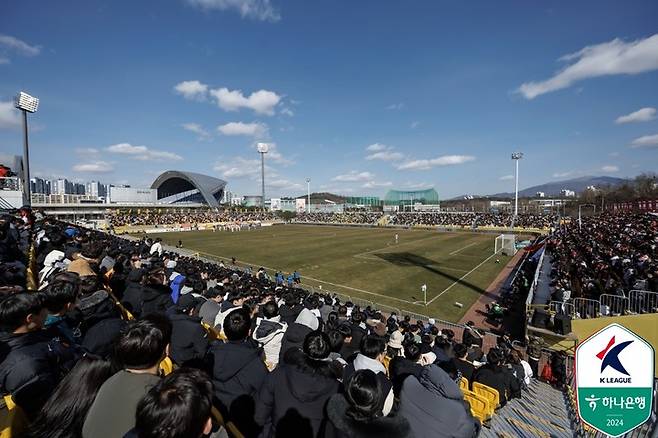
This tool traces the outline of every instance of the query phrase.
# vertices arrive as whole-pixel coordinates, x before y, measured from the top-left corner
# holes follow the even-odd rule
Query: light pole
[[[580,204],[578,208],[578,217],[579,227],[579,231],[581,231],[582,227],[581,213],[581,209],[582,207],[586,207],[588,206],[593,207],[594,211],[594,215],[596,212],[596,205],[594,204]]]
[[[24,205],[31,206],[30,180],[29,149],[28,135],[27,112],[34,113],[37,111],[39,103],[39,99],[21,91],[15,98],[15,107],[23,112],[24,147],[23,148],[23,189]]]
[[[264,158],[265,154],[269,151],[269,144],[265,143],[257,143],[257,150],[261,157],[261,185],[262,205],[263,209],[265,206],[265,179]]]
[[[307,204],[308,204],[307,208],[307,212],[310,213],[310,208],[311,204],[310,201],[310,183],[311,179],[310,178],[306,178],[307,188]]]
[[[519,179],[519,160],[523,158],[523,152],[516,152],[512,153],[511,157],[515,162],[515,203],[514,216],[512,222],[512,229],[516,219],[518,215],[518,201]]]

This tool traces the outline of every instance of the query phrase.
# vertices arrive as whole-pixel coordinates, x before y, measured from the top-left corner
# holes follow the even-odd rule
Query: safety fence
[[[598,300],[582,298],[575,298],[569,301],[550,301],[546,307],[552,314],[567,315],[575,319],[584,319],[613,316],[618,316],[639,314],[658,313],[658,292],[647,291],[643,290],[633,290],[629,292],[628,297],[620,295],[602,294]]]

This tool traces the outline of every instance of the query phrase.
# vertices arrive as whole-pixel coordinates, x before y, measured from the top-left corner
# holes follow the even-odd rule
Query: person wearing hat
[[[174,306],[168,315],[172,325],[172,329],[170,351],[170,357],[178,366],[187,366],[200,365],[206,353],[209,344],[206,332],[201,325],[201,319],[198,315],[198,310],[204,299],[195,297],[191,294],[181,295],[176,306]]]
[[[468,321],[465,328],[463,332],[462,343],[468,348],[473,345],[477,345],[482,348],[483,340],[482,335],[475,329],[474,325],[475,325],[473,321]]]

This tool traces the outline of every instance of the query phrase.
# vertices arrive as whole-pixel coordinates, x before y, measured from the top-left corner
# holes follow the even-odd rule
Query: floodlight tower
[[[515,221],[518,215],[518,201],[519,179],[519,160],[523,158],[523,152],[516,152],[512,153],[511,157],[515,162],[515,166],[516,170],[515,175],[515,205],[513,222]]]
[[[268,152],[269,148],[269,144],[265,143],[257,143],[257,150],[261,157],[261,183],[262,205],[263,209],[265,206],[265,180],[264,159],[264,155]]]
[[[307,187],[307,212],[310,213],[311,202],[310,199],[310,183],[311,179],[307,177],[306,179]]]
[[[18,94],[15,99],[15,107],[23,112],[24,147],[23,150],[23,189],[24,205],[31,205],[30,180],[29,151],[28,134],[27,112],[34,113],[37,111],[39,103],[39,99],[21,91]]]

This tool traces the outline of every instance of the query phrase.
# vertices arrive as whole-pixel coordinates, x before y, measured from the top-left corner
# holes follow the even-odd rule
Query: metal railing
[[[603,294],[599,297],[600,305],[600,310],[601,316],[620,316],[624,315],[628,312],[629,308],[629,300],[627,297],[623,296],[607,294]]]
[[[573,317],[575,313],[574,307],[573,303],[558,301],[550,301],[548,305],[548,309],[556,314],[563,315],[567,315]]]
[[[629,293],[629,310],[634,313],[638,314],[651,313],[658,313],[658,292],[654,292],[642,290],[631,290]]]
[[[573,298],[574,313],[573,317],[579,319],[586,319],[597,318],[601,316],[601,303],[597,300],[590,299],[584,298]]]

